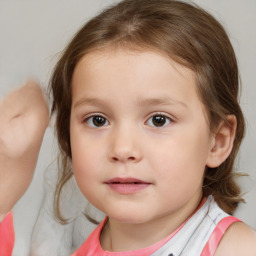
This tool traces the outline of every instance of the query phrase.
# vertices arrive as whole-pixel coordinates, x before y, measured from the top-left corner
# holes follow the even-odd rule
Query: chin
[[[117,222],[127,224],[142,224],[146,222],[147,222],[147,217],[149,216],[140,215],[136,214],[133,212],[125,212],[127,213],[122,213],[116,214],[116,213],[112,215],[113,214],[106,215],[111,219],[112,219]]]

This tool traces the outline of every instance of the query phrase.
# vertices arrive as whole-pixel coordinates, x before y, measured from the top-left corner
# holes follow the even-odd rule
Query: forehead
[[[167,75],[168,71],[172,72],[172,76],[178,77],[179,76],[189,80],[193,83],[196,83],[196,76],[195,72],[185,66],[180,64],[175,61],[170,57],[163,53],[155,50],[154,49],[144,50],[133,48],[121,48],[107,47],[105,48],[91,51],[82,57],[76,65],[73,75],[72,83],[75,82],[77,77],[81,77],[82,74],[87,74],[93,75],[98,72],[105,76],[109,75],[109,76],[113,75],[113,71],[115,77],[118,76],[118,71],[123,71],[122,75],[125,73],[134,72],[134,74],[142,76],[146,74],[147,76],[156,77]],[[149,71],[155,71],[150,73]]]
[[[109,96],[109,91],[113,90],[112,95],[116,94],[120,97],[125,95],[131,93],[135,96],[140,97],[147,95],[151,98],[164,97],[167,92],[174,98],[185,101],[198,101],[196,81],[196,76],[194,72],[186,67],[179,64],[170,58],[156,51],[136,51],[120,49],[116,50],[110,49],[106,49],[91,52],[82,57],[76,66],[72,79],[72,95],[77,96],[85,94],[101,95],[103,98]]]

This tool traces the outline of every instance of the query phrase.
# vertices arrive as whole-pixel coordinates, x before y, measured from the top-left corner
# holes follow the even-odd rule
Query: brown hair
[[[226,115],[231,114],[235,115],[237,119],[236,135],[232,152],[225,162],[216,168],[206,168],[203,189],[214,195],[217,202],[226,212],[232,214],[239,202],[244,200],[240,197],[240,189],[235,180],[236,175],[233,171],[234,161],[244,134],[244,118],[238,102],[239,80],[238,68],[235,54],[229,39],[221,24],[200,7],[180,1],[172,0],[125,0],[105,10],[82,27],[70,42],[56,66],[51,79],[51,88],[53,96],[52,112],[56,112],[56,128],[60,151],[61,162],[60,175],[55,194],[55,212],[61,221],[65,222],[60,213],[59,208],[61,188],[72,177],[70,136],[69,132],[71,105],[71,80],[74,69],[81,57],[94,50],[106,47],[117,47],[141,50],[150,49],[160,52],[194,71],[197,77],[198,88],[202,101],[207,109],[211,130],[215,127],[220,120],[226,120]]]

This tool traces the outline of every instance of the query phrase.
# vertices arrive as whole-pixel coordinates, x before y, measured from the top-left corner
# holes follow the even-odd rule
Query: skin
[[[48,105],[45,97],[39,85],[29,80],[25,85],[12,92],[3,99],[0,103],[0,222],[4,217],[13,207],[27,189],[32,179],[44,133],[49,121]]]
[[[241,255],[256,256],[256,232],[249,227],[245,224],[241,222],[237,222],[232,225],[231,226],[226,232],[219,245],[214,255],[215,256],[232,255],[237,256]]]
[[[165,237],[182,224],[196,209],[202,198],[202,185],[205,166],[217,166],[226,159],[232,147],[236,121],[234,116],[229,117],[232,124],[232,128],[220,122],[217,134],[211,134],[204,107],[197,93],[194,73],[190,70],[155,52],[134,52],[122,50],[115,51],[108,49],[100,52],[93,52],[83,57],[77,65],[73,74],[72,87],[72,103],[70,128],[73,166],[78,185],[86,198],[98,208],[109,216],[109,221],[102,233],[101,242],[103,249],[113,251],[124,251],[133,250],[149,246]],[[112,189],[106,182],[116,177],[121,178],[133,177],[149,184],[146,188],[130,194],[120,193]],[[163,125],[156,127],[153,122],[155,116],[166,119]],[[103,123],[95,125],[96,117],[100,117]]]

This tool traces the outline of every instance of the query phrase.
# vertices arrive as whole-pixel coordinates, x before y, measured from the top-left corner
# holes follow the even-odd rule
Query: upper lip
[[[113,178],[103,183],[108,184],[151,184],[150,182],[144,181],[136,178],[130,177],[120,178],[122,177],[115,177],[117,178]]]

